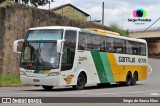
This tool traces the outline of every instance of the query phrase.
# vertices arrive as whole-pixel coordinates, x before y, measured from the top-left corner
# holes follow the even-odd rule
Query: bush
[[[115,24],[111,24],[109,27],[114,31],[118,33],[122,36],[128,36],[129,34],[129,30],[125,30],[120,28],[119,26]]]
[[[11,0],[6,0],[0,3],[0,8],[4,8],[9,7],[14,4],[13,3]]]

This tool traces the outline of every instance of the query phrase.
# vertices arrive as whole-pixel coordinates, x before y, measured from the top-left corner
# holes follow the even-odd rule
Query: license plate
[[[38,79],[33,79],[33,82],[40,82],[40,80]]]

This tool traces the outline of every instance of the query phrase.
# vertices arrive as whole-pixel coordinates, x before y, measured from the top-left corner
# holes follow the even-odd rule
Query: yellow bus
[[[99,29],[91,28],[85,29],[73,27],[55,26],[51,26],[47,27],[30,28],[27,33],[25,39],[16,40],[13,45],[13,51],[20,54],[17,50],[17,46],[19,41],[24,41],[21,53],[20,70],[20,75],[21,79],[24,84],[40,85],[46,90],[51,90],[55,86],[72,86],[76,89],[83,89],[87,84],[108,85],[111,83],[118,83],[126,85],[135,85],[137,81],[143,80],[147,80],[148,64],[148,55],[147,44],[145,40],[141,39],[137,39],[120,36],[118,33],[113,32]]]

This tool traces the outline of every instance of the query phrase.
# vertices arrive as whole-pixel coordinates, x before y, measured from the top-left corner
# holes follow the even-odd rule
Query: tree
[[[45,5],[45,4],[49,3],[49,1],[53,2],[53,0],[21,0],[24,2],[22,3],[28,4],[30,2],[32,5],[36,7]]]
[[[9,7],[13,4],[12,0],[0,0],[0,8],[5,8]]]

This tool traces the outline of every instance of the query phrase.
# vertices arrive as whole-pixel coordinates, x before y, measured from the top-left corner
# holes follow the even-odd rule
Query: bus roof
[[[50,29],[59,29],[72,30],[76,30],[80,31],[80,28],[67,26],[44,26],[46,27],[41,27],[29,28],[29,30],[37,30]]]
[[[75,30],[87,33],[90,33],[103,36],[107,36],[116,38],[129,40],[134,41],[145,43],[147,42],[143,39],[139,39],[131,38],[122,36],[121,37],[119,33],[114,32],[106,30],[99,29],[95,28],[80,28],[76,27],[64,26],[46,26],[44,27],[38,27],[28,29],[30,30],[36,30],[51,29],[58,29],[71,30]]]

